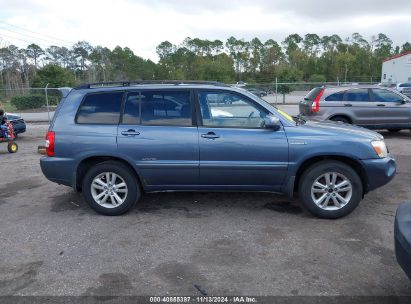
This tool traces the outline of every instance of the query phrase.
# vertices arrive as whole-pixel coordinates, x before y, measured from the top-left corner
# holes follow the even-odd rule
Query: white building
[[[411,51],[407,51],[398,55],[385,59],[382,65],[382,72],[381,83],[394,83],[411,82]]]

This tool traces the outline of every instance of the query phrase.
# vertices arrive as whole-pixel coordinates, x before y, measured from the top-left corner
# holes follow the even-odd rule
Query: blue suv
[[[129,211],[145,192],[168,191],[266,191],[285,194],[291,199],[296,192],[304,205],[313,215],[324,218],[337,218],[348,214],[355,208],[366,193],[389,182],[396,173],[396,162],[389,153],[383,138],[380,134],[356,126],[332,122],[310,122],[301,117],[291,117],[255,95],[243,89],[212,82],[142,82],[102,83],[82,85],[66,92],[57,109],[46,137],[46,155],[39,160],[43,173],[51,181],[72,187],[83,194],[89,205],[97,212],[107,215],[119,215]]]

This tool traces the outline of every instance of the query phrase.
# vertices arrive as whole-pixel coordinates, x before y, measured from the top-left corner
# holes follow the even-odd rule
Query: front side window
[[[171,92],[159,91],[144,91],[142,92],[129,93],[127,96],[124,111],[122,123],[127,124],[158,125],[192,126],[192,114],[189,91],[175,91]]]
[[[199,92],[198,97],[200,105],[202,120],[204,126],[213,127],[251,128],[264,128],[264,118],[268,113],[268,111],[241,95],[228,92]]]
[[[346,91],[345,95],[345,99],[346,101],[359,102],[368,102],[369,100],[369,94],[368,89],[353,89],[355,90],[350,90]]]
[[[396,94],[393,92],[387,90],[381,89],[373,89],[374,101],[377,102],[402,102],[403,100],[403,98],[397,94]]]
[[[123,94],[123,92],[110,92],[108,93],[96,93],[88,94],[82,102],[76,119],[77,123],[86,124],[119,124],[120,111]]]

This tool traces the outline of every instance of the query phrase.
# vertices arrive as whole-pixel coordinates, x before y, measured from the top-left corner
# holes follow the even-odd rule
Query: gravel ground
[[[314,218],[301,208],[297,200],[290,203],[283,197],[272,194],[240,193],[177,193],[149,194],[128,214],[118,217],[107,217],[96,214],[85,203],[80,194],[74,193],[72,189],[49,182],[41,173],[37,146],[43,143],[46,125],[31,124],[19,140],[18,154],[7,154],[6,144],[0,145],[0,158],[3,175],[0,184],[0,295],[100,295],[104,296],[123,295],[201,295],[195,285],[209,294],[240,295],[373,295],[411,295],[411,284],[396,262],[393,249],[393,226],[395,211],[399,203],[411,199],[411,136],[409,130],[395,134],[383,133],[391,150],[398,160],[398,174],[391,183],[369,194],[352,214],[339,220],[323,220]]]

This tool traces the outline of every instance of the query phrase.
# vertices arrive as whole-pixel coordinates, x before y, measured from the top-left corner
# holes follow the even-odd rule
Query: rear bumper
[[[300,101],[299,106],[299,113],[304,116],[311,116],[313,113],[311,109],[312,101],[302,100],[304,101]]]
[[[387,157],[379,159],[372,159],[362,160],[364,171],[365,171],[367,187],[365,192],[371,191],[386,184],[392,180],[396,173],[396,161],[391,155]]]
[[[19,124],[13,124],[13,128],[16,134],[20,134],[25,132],[26,130],[26,125],[22,123],[17,123]]]
[[[396,257],[399,264],[407,275],[411,281],[411,203],[402,203],[398,208],[396,214],[394,228],[395,250]]]
[[[73,181],[73,172],[75,172],[73,162],[73,160],[64,158],[52,157],[43,156],[40,160],[40,166],[42,171],[46,178],[53,182],[64,185],[72,187],[75,182],[75,177]]]

